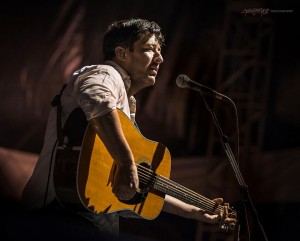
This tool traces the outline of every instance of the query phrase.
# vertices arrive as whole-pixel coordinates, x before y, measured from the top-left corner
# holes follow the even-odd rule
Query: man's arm
[[[234,215],[228,214],[228,206],[224,204],[224,210],[223,210],[218,214],[210,214],[199,208],[181,201],[175,198],[168,195],[166,195],[164,204],[163,209],[163,211],[177,215],[182,217],[194,219],[204,222],[209,223],[217,223],[221,225],[226,224],[230,224],[230,223],[234,224],[236,223],[236,219]],[[218,204],[222,204],[223,200],[222,198],[215,198],[217,199],[212,200]]]
[[[118,110],[114,110],[102,116],[93,118],[90,122],[91,125],[99,136],[114,160],[117,166],[117,169],[114,177],[112,190],[115,195],[120,199],[127,200],[133,197],[138,187],[139,183],[138,179],[137,168],[135,164],[133,155],[123,133],[120,121],[117,111]]]
[[[102,116],[94,118],[90,121],[90,123],[103,142],[116,163],[117,169],[114,178],[112,191],[119,199],[127,200],[133,197],[139,185],[137,172],[137,168],[135,164],[133,155],[123,133],[117,109]],[[235,218],[228,218],[228,209],[225,205],[224,211],[219,214],[210,214],[201,209],[183,202],[166,194],[163,210],[167,212],[187,218],[190,218],[209,223],[235,223]],[[222,197],[212,200],[219,204],[223,202]]]

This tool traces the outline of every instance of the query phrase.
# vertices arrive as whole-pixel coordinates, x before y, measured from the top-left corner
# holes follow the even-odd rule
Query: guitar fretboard
[[[211,200],[185,187],[175,182],[160,175],[154,173],[152,170],[141,165],[138,165],[138,173],[141,184],[142,183],[148,187],[150,187],[165,194],[169,195],[178,199],[184,202],[195,206],[209,212],[216,214],[220,212],[223,207],[217,204]]]

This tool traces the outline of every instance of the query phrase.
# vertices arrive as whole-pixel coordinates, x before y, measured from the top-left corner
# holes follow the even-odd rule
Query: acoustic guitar
[[[64,126],[63,131],[68,141],[67,145],[60,143],[57,144],[54,169],[54,184],[56,195],[61,204],[67,208],[80,212],[108,213],[120,211],[130,211],[143,218],[151,220],[157,217],[161,211],[164,202],[164,198],[166,194],[198,207],[210,213],[215,214],[219,213],[223,206],[217,204],[211,200],[169,179],[171,167],[171,157],[168,149],[163,145],[157,142],[145,138],[126,115],[118,109],[118,113],[123,130],[125,136],[134,156],[137,167],[140,186],[138,191],[132,199],[126,201],[118,199],[112,192],[112,182],[116,166],[110,154],[101,140],[86,120],[82,110],[78,108],[72,112]]]

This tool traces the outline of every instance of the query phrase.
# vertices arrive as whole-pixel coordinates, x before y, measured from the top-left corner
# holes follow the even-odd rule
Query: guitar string
[[[158,185],[158,189],[157,187],[156,189],[164,192],[168,194],[168,193],[173,193],[173,195],[171,194],[171,196],[180,197],[178,198],[183,197],[181,199],[186,201],[194,205],[204,209],[207,211],[213,212],[214,213],[218,213],[222,207],[211,200],[207,199],[208,200],[211,202],[209,204],[207,201],[203,200],[203,202],[199,202],[199,199],[201,199],[201,197],[198,193],[196,197],[196,198],[191,195],[189,194],[191,193],[184,192],[186,193],[182,193],[182,191],[178,191],[178,186],[175,185],[176,191],[171,190],[168,191],[164,184],[167,182],[161,182],[158,177],[156,180],[152,178],[151,177],[150,182],[143,182],[146,184],[152,184],[152,186],[157,185]],[[161,180],[164,181],[171,181],[167,179],[165,180]],[[146,180],[150,180],[147,178],[147,174],[146,176]],[[175,194],[180,194],[182,195],[180,196]],[[171,185],[167,186],[170,187],[170,186]]]
[[[158,179],[161,179],[166,182],[170,185],[175,185],[176,192],[178,189],[182,189],[179,191],[182,193],[184,193],[184,197],[192,204],[197,206],[201,208],[206,207],[204,208],[210,208],[205,210],[215,212],[220,211],[221,206],[217,204],[211,200],[207,199],[196,193],[195,195],[192,191],[188,190],[183,190],[185,189],[184,187],[173,182],[170,180],[162,178],[164,177],[159,176]]]
[[[164,190],[166,190],[165,192],[169,191],[169,193],[174,193],[176,197],[177,196],[179,196],[175,194],[180,194],[183,198],[185,200],[189,202],[194,205],[200,205],[200,208],[204,207],[205,208],[210,209],[205,211],[208,211],[219,212],[222,207],[222,206],[217,204],[211,200],[207,198],[202,196],[195,192],[181,185],[176,183],[171,180],[164,177],[156,174],[151,170],[141,165],[137,165],[141,171],[142,177],[147,179],[144,180],[144,184],[148,185],[151,184],[152,186],[156,185]],[[198,202],[200,198],[201,202]]]
[[[163,177],[156,174],[151,170],[142,166],[141,165],[142,172],[143,170],[146,175],[146,177],[155,177],[157,181],[156,184],[161,185],[163,186],[160,186],[164,189],[168,189],[166,187],[161,184],[169,184],[168,187],[175,188],[175,193],[178,192],[184,196],[184,198],[186,198],[190,197],[185,194],[191,194],[205,201],[209,202],[215,206],[215,204],[213,201],[206,198],[206,200],[200,195],[178,184],[170,180],[171,179],[163,178]],[[154,182],[154,183],[151,184],[155,184],[155,180],[152,178]],[[197,200],[198,199],[193,199],[195,200]],[[193,196],[191,197],[193,198]],[[186,190],[183,190],[184,189]]]
[[[204,200],[204,198],[206,197],[203,197],[197,193],[192,191],[187,188],[184,187],[179,184],[172,181],[173,180],[168,179],[156,174],[151,170],[142,166],[143,170],[141,171],[145,171],[144,174],[146,171],[146,178],[147,176],[148,178],[150,173],[150,176],[155,177],[158,182],[155,183],[158,184],[156,183],[163,184],[170,184],[168,187],[172,186],[171,187],[176,189],[177,193],[179,191],[182,195],[182,191],[184,191],[184,194],[193,194],[193,195],[202,199],[203,199],[203,201],[206,201],[210,202],[215,205],[215,203],[211,200],[207,198]],[[162,186],[163,189],[167,188],[164,186]],[[153,178],[153,181],[155,181]],[[184,195],[185,197],[187,196],[185,195]],[[181,190],[184,189],[186,190]]]

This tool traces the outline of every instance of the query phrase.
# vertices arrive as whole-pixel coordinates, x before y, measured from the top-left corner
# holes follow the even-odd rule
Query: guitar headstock
[[[222,229],[226,231],[234,231],[237,221],[237,211],[227,203],[225,203],[223,207],[223,211],[221,217],[219,221],[219,225],[221,228]]]

